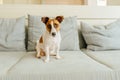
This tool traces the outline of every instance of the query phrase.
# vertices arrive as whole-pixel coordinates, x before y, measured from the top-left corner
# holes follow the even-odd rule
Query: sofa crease
[[[15,66],[27,55],[27,53],[25,54],[19,59],[18,58],[18,62],[17,60],[7,71],[6,74],[10,74],[9,73],[14,67]]]
[[[106,64],[101,61],[100,61],[96,59],[92,56],[87,54],[87,51],[86,53],[83,49],[82,51],[83,53],[92,59],[96,62],[105,66],[111,70],[113,71],[113,68]]]

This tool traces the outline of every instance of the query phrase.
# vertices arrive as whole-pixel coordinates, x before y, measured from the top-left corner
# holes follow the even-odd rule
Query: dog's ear
[[[58,20],[59,24],[60,23],[63,21],[64,17],[62,16],[58,16],[54,19]]]
[[[49,18],[50,17],[43,17],[42,16],[41,21],[46,24],[48,22]]]

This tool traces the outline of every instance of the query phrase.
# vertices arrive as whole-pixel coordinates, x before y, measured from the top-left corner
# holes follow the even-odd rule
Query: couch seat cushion
[[[110,68],[114,70],[120,70],[120,50],[104,51],[97,51],[85,50],[86,49],[83,50],[84,52],[85,53],[92,58],[98,62],[105,65]]]
[[[93,60],[89,57],[84,54],[80,51],[61,51],[60,53],[62,57],[62,59],[56,60],[54,56],[52,57],[50,57],[50,62],[48,63],[43,62],[43,59],[45,58],[39,59],[38,60],[35,56],[35,52],[29,52],[14,66],[12,68],[9,72],[7,76],[5,76],[9,78],[9,80],[18,80],[16,79],[23,80],[81,80],[79,79],[84,80],[98,80],[96,79],[103,80],[111,80],[110,73],[112,70],[109,68]],[[100,77],[101,76],[103,77]]]
[[[26,52],[0,52],[0,75],[6,74],[20,59],[24,56]],[[1,79],[0,78],[0,80],[1,80]]]

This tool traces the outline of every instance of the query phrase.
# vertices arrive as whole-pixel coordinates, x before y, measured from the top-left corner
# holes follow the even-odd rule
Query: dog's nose
[[[56,34],[55,32],[52,32],[52,33],[53,38]]]

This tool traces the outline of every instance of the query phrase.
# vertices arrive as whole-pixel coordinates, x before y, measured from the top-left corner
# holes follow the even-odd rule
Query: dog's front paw
[[[61,57],[60,56],[56,56],[56,59],[61,59]]]
[[[37,58],[41,58],[41,56],[40,55],[36,55]]]
[[[44,62],[48,63],[49,61],[49,59],[45,59]]]

